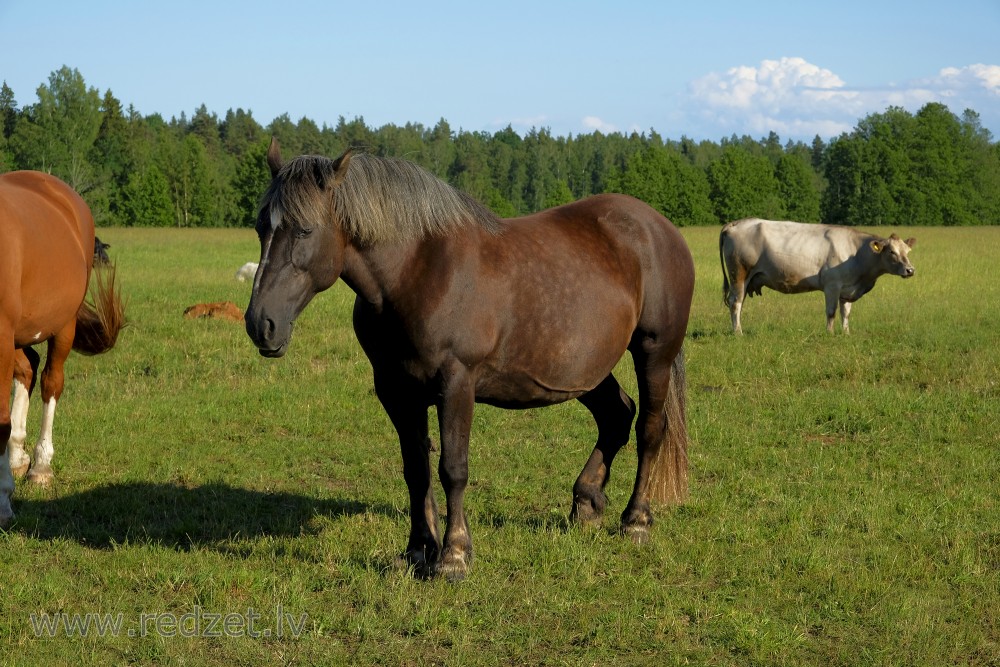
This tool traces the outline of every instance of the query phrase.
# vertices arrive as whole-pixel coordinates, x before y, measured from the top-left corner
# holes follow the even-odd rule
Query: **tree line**
[[[231,109],[221,118],[203,105],[192,114],[166,120],[159,114],[142,115],[131,105],[126,107],[110,92],[88,87],[78,70],[62,67],[37,89],[37,101],[21,106],[5,81],[0,89],[0,172],[26,168],[47,171],[65,180],[87,200],[99,226],[253,227],[257,202],[270,180],[264,155],[271,135],[279,138],[285,155],[318,154],[334,157],[351,147],[379,155],[407,158],[472,195],[503,217],[521,215],[602,192],[625,192],[646,201],[679,225],[713,225],[748,216],[850,225],[1000,225],[1000,148],[972,109],[958,117],[944,105],[930,102],[914,114],[896,106],[861,119],[854,130],[826,142],[818,136],[809,144],[782,140],[773,132],[761,139],[732,136],[718,141],[666,140],[655,131],[554,137],[547,128],[533,129],[522,137],[509,126],[495,133],[454,130],[444,118],[431,128],[415,123],[370,128],[361,116],[322,128],[306,117],[294,123],[285,113],[263,127],[248,111]]]

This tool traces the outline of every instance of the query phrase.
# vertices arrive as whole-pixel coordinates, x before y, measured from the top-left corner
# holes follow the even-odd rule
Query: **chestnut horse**
[[[283,164],[275,141],[267,154],[273,180],[263,197],[256,224],[262,250],[245,319],[247,332],[263,356],[280,357],[288,350],[293,322],[314,296],[342,278],[356,294],[353,317],[356,334],[373,367],[376,393],[398,433],[411,507],[410,536],[402,560],[419,574],[462,579],[472,560],[472,543],[462,503],[468,479],[468,451],[474,402],[509,408],[539,407],[576,398],[591,411],[598,425],[598,443],[573,488],[572,519],[585,524],[599,521],[607,501],[603,491],[614,456],[627,441],[637,408],[611,373],[626,350],[632,353],[638,378],[637,469],[634,489],[622,516],[622,530],[638,542],[646,539],[652,520],[650,501],[680,501],[686,494],[686,443],[682,345],[688,321],[694,282],[693,259],[682,236],[669,221],[644,203],[624,195],[601,195],[525,217],[502,220],[471,198],[409,162],[348,152],[337,159],[305,155]],[[431,480],[428,408],[437,407],[441,441],[439,475],[447,499],[447,523],[442,543]]]
[[[124,307],[116,291],[113,267],[94,273],[93,306],[85,301],[95,249],[94,223],[89,208],[76,192],[57,178],[40,172],[20,171],[0,175],[0,235],[4,248],[4,260],[0,268],[0,383],[13,384],[13,406],[8,391],[0,392],[0,526],[8,523],[13,516],[10,499],[14,491],[14,475],[28,470],[28,479],[44,485],[51,481],[52,431],[55,409],[64,387],[64,363],[72,348],[85,354],[98,354],[112,348],[124,323]],[[47,341],[47,358],[40,378],[43,403],[41,429],[31,461],[24,451],[29,398],[33,389],[40,356],[31,347]]]

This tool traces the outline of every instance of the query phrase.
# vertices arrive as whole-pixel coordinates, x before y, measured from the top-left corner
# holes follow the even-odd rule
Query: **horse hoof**
[[[623,527],[622,531],[635,545],[642,545],[648,543],[650,539],[650,534],[649,527],[644,525],[632,525]]]
[[[596,511],[590,503],[575,503],[569,517],[571,523],[573,523],[583,528],[589,528],[598,527],[602,524],[603,513]]]
[[[25,463],[23,464],[11,467],[12,476],[20,478],[25,476],[28,471],[29,467],[29,463]]]
[[[465,579],[468,572],[468,568],[465,564],[460,565],[454,564],[438,564],[435,573],[437,577],[443,578],[450,583],[456,583]]]
[[[53,478],[53,474],[50,468],[39,469],[31,468],[26,475],[26,481],[43,488],[47,488],[51,485]]]
[[[469,565],[464,556],[460,554],[451,553],[441,559],[437,564],[435,570],[435,576],[444,578],[450,583],[455,583],[464,580],[468,573]]]
[[[434,573],[434,568],[432,563],[428,561],[423,551],[414,551],[401,554],[394,559],[394,565],[396,569],[403,571],[412,572],[413,576],[422,579],[430,579]]]

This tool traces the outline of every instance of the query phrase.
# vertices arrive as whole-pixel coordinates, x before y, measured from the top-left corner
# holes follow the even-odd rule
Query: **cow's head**
[[[110,265],[110,259],[106,251],[112,244],[104,243],[95,235],[94,254],[93,265]]]
[[[904,279],[914,276],[915,270],[908,258],[908,253],[915,243],[915,238],[909,238],[904,241],[894,233],[887,239],[875,239],[870,242],[870,247],[879,259],[884,273],[902,276]]]

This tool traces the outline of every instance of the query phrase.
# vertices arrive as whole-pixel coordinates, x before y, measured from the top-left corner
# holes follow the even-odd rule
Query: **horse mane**
[[[470,225],[477,225],[494,234],[499,233],[501,224],[498,216],[468,194],[451,186],[417,165],[406,160],[347,152],[336,161],[320,156],[298,156],[283,165],[262,200],[261,210],[275,210],[283,217],[287,215],[298,220],[337,221],[354,241],[364,244],[404,241],[445,234]],[[346,159],[346,175],[340,178],[336,169]],[[331,183],[334,189],[332,210],[326,189]]]

